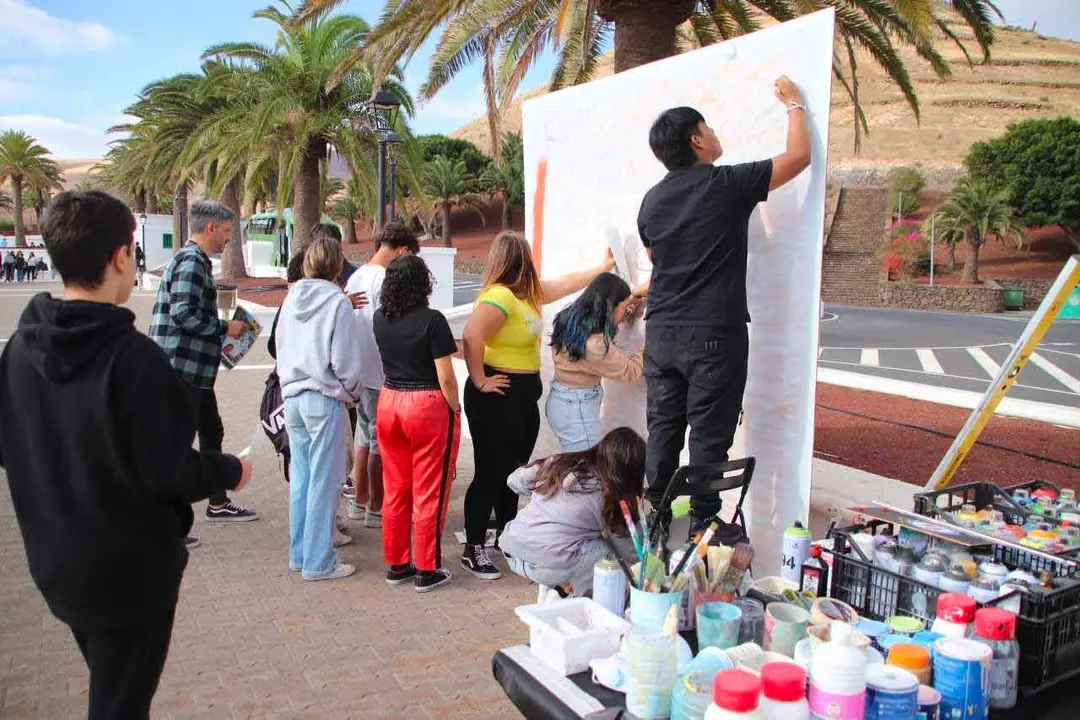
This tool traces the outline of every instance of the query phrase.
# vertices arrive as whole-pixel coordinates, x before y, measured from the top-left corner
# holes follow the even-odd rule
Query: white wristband
[[[797,109],[801,109],[805,111],[805,106],[799,103],[795,103],[787,106],[787,112]]]

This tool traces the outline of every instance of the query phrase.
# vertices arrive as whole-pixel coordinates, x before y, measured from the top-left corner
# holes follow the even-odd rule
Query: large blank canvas
[[[786,148],[787,114],[774,95],[773,80],[785,73],[803,88],[810,119],[814,153],[811,168],[760,204],[750,220],[747,290],[751,317],[749,370],[742,423],[730,456],[754,455],[758,462],[748,501],[748,524],[757,551],[756,574],[777,572],[782,531],[793,520],[807,521],[810,488],[829,105],[834,15],[829,9],[758,32],[526,102],[523,113],[526,174],[526,222],[543,277],[550,278],[598,264],[607,246],[616,249],[620,271],[634,284],[647,278],[652,269],[637,234],[636,217],[643,196],[666,172],[647,146],[649,126],[668,107],[687,105],[697,108],[716,131],[725,150],[719,163],[731,164],[776,156]],[[626,424],[645,434],[645,384],[605,383],[604,429]],[[621,329],[616,342],[632,349],[644,341],[643,321]],[[545,422],[535,455],[541,458],[559,449]],[[537,200],[538,169],[546,166],[541,205]],[[548,332],[552,318],[566,301],[545,308]],[[550,352],[544,347],[545,381],[551,378]],[[534,231],[542,220],[542,235]]]

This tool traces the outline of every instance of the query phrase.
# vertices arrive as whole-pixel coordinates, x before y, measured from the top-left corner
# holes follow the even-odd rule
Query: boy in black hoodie
[[[41,293],[30,301],[0,360],[0,466],[5,468],[33,579],[55,616],[69,625],[90,670],[89,718],[146,718],[166,659],[182,575],[187,561],[184,539],[194,520],[190,504],[207,497],[213,489],[241,490],[251,476],[251,465],[233,456],[192,450],[197,423],[183,383],[158,345],[135,329],[133,312],[118,306],[130,297],[136,265],[133,253],[134,217],[123,203],[103,192],[63,192],[51,202],[41,225],[46,247],[64,283],[63,300]]]

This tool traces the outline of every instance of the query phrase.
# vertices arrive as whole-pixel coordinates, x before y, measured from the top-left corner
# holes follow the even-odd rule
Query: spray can
[[[624,617],[626,604],[627,584],[626,576],[622,571],[615,557],[609,555],[600,559],[594,566],[593,585],[593,599],[600,605],[620,618]]]
[[[799,522],[797,521],[785,530],[783,537],[783,545],[781,557],[781,576],[785,579],[800,585],[803,564],[809,556],[811,540],[810,532]]]

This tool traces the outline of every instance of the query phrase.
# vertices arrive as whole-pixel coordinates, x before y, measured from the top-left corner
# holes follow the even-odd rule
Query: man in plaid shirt
[[[149,335],[164,351],[186,384],[193,407],[197,409],[199,446],[202,451],[221,452],[224,430],[214,389],[224,337],[241,337],[246,326],[239,321],[225,321],[218,318],[217,295],[210,257],[224,251],[237,218],[231,209],[219,202],[200,200],[191,204],[189,215],[190,240],[173,258],[165,269],[155,302]],[[223,487],[210,495],[206,513],[207,520],[239,522],[257,520],[256,512],[231,503]],[[194,547],[199,541],[188,537],[187,546]]]

